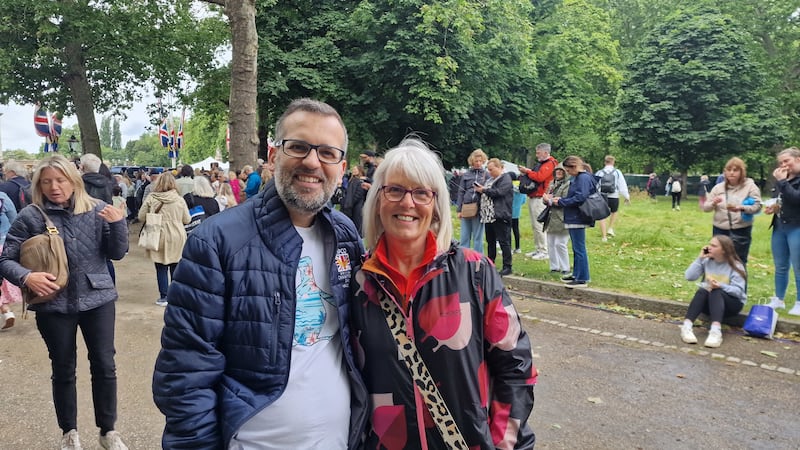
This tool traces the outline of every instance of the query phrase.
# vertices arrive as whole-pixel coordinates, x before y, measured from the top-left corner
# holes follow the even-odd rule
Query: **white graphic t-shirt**
[[[331,293],[329,274],[333,255],[325,253],[320,227],[315,225],[309,228],[295,227],[304,241],[296,277],[296,300],[295,323],[289,377],[286,389],[279,398],[248,421],[238,430],[229,448],[238,450],[251,449],[267,450],[272,449],[346,449],[348,440],[350,409],[350,390],[344,363],[337,308]]]

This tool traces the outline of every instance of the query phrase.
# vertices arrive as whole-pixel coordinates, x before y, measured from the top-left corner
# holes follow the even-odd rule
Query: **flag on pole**
[[[51,133],[48,117],[46,110],[37,103],[34,118],[34,125],[36,134],[42,137],[49,137]]]
[[[59,139],[62,133],[62,128],[61,113],[54,113],[51,115],[50,128],[50,145],[51,151],[58,151]]]
[[[169,135],[168,130],[167,123],[166,119],[164,119],[160,128],[159,129],[159,134],[162,147],[166,148],[169,147]]]
[[[176,143],[176,149],[182,149],[184,140],[184,130],[183,130],[185,118],[185,107],[182,112],[181,120],[179,126]]]

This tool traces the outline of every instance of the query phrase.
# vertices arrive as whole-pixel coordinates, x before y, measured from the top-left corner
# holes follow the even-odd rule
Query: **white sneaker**
[[[2,328],[0,328],[4,330],[9,328],[13,326],[15,322],[15,314],[11,311],[7,311],[9,312],[3,313],[0,317],[2,318],[3,324]]]
[[[719,348],[723,340],[721,330],[711,329],[707,338],[704,344],[705,347],[714,348]]]
[[[79,435],[76,429],[70,430],[62,436],[60,446],[61,450],[82,450],[82,447],[80,443]]]
[[[607,232],[608,235],[612,237],[615,237],[615,233],[613,229],[611,228],[609,228]]]
[[[538,251],[533,251],[525,254],[526,257],[533,257],[539,253]]]
[[[607,237],[602,237],[601,241],[603,242],[607,242]]]
[[[546,253],[541,252],[537,252],[532,258],[532,259],[537,260],[544,260],[549,259],[548,254]]]
[[[108,432],[105,436],[99,436],[99,442],[102,448],[109,450],[128,450],[127,446],[122,440],[120,434],[116,431],[113,430]]]
[[[692,326],[688,326],[684,323],[680,328],[680,332],[681,338],[684,343],[691,344],[696,344],[698,341],[695,335],[692,330]]]
[[[770,302],[767,306],[774,309],[785,309],[785,302],[782,300],[776,297],[770,297]]]
[[[788,313],[790,315],[800,316],[800,301],[796,301],[796,302],[794,306]]]
[[[156,300],[155,304],[159,306],[166,307],[168,304],[168,302],[166,298],[160,298]]]
[[[513,252],[515,254],[519,254],[521,253],[521,249],[517,248],[518,249],[514,249]]]

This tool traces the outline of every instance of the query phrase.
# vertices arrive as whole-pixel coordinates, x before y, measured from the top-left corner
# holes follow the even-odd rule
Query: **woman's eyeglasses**
[[[426,205],[430,204],[437,194],[431,190],[423,188],[407,189],[401,186],[389,185],[385,185],[381,189],[386,200],[393,202],[398,202],[402,201],[407,193],[411,194],[412,201],[417,205]]]

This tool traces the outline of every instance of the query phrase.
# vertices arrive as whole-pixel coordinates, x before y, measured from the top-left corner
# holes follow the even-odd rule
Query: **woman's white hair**
[[[194,179],[194,185],[192,193],[199,197],[214,198],[215,194],[209,180],[204,176],[196,176]]]
[[[435,192],[433,216],[430,228],[436,236],[437,246],[437,253],[442,253],[450,248],[453,230],[450,215],[450,199],[442,163],[439,157],[423,142],[417,138],[407,137],[397,146],[386,152],[383,160],[378,166],[373,176],[373,183],[366,197],[363,213],[364,236],[366,248],[371,251],[376,248],[378,240],[384,231],[384,227],[379,216],[379,203],[383,198],[381,192],[389,175],[401,174],[420,186],[428,188]]]

